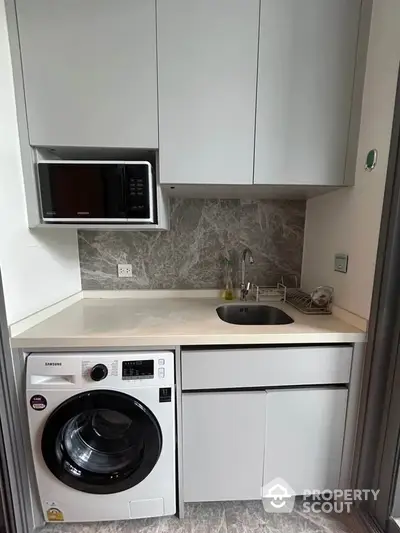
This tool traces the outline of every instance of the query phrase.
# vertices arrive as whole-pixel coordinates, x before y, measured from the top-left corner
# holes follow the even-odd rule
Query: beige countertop
[[[294,323],[288,325],[268,326],[245,326],[226,323],[219,318],[215,310],[217,306],[222,304],[221,300],[216,298],[167,298],[84,298],[11,339],[12,346],[16,348],[38,349],[45,348],[60,348],[147,347],[183,345],[257,344],[342,343],[362,342],[366,340],[366,333],[343,321],[334,316],[308,316],[300,313],[286,303],[274,303],[268,304],[281,308],[294,319]]]

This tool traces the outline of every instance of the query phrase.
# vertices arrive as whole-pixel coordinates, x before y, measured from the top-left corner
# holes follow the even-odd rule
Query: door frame
[[[360,419],[355,452],[355,457],[359,459],[353,477],[353,486],[363,489],[381,489],[377,501],[369,500],[361,503],[359,511],[372,530],[393,531],[394,523],[390,518],[395,493],[400,455],[400,413],[396,412],[395,406],[400,404],[400,72],[399,72],[389,159],[377,256],[366,357],[366,364],[362,390]]]
[[[0,271],[0,401],[1,437],[0,443],[1,481],[4,485],[2,492],[3,507],[6,514],[6,533],[23,533],[31,531],[33,527],[30,493],[27,482],[28,474],[23,444],[22,428],[20,422],[21,414],[17,396],[17,384],[15,379],[13,361],[10,347],[2,280]]]

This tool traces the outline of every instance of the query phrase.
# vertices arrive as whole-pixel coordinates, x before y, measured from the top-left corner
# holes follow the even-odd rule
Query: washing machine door
[[[83,492],[102,494],[116,493],[135,486],[147,477],[158,461],[162,447],[162,436],[161,429],[155,416],[143,403],[131,396],[116,391],[98,390],[84,393],[74,396],[62,403],[49,417],[43,431],[41,445],[44,460],[52,473],[65,484]]]

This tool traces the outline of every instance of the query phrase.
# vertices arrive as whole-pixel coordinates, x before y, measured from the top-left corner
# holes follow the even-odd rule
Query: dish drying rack
[[[295,288],[289,287],[284,283],[283,277],[279,283],[275,286],[259,286],[252,283],[252,294],[257,302],[266,302],[281,301],[289,304],[296,309],[301,312],[308,315],[332,315],[333,288],[326,286],[317,288],[310,294],[296,287]],[[295,283],[297,286],[297,277]]]

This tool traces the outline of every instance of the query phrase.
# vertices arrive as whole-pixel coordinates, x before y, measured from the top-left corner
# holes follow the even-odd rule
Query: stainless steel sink
[[[244,325],[281,325],[293,323],[294,321],[290,316],[280,309],[266,305],[242,303],[244,304],[232,304],[222,305],[216,308],[216,311],[220,319],[231,324]]]

